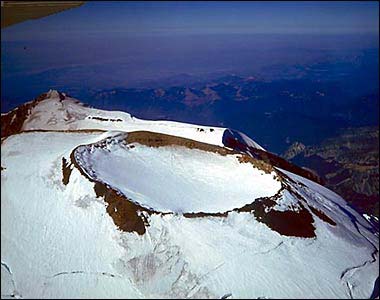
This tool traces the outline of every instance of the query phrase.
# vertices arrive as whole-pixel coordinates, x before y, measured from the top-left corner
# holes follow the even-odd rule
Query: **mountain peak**
[[[376,297],[376,279],[378,275],[378,231],[367,220],[347,205],[343,198],[315,182],[309,180],[305,170],[299,170],[286,161],[263,149],[247,136],[231,129],[168,121],[141,120],[119,111],[108,111],[85,107],[69,96],[63,101],[59,101],[61,93],[53,90],[1,117],[2,132],[1,167],[2,206],[7,212],[2,214],[2,243],[8,249],[2,253],[2,295],[29,298],[74,298],[81,294],[89,298],[97,296],[120,298],[126,295],[138,298],[224,298],[231,294],[235,298],[296,298],[306,294],[313,298],[370,298],[371,294]]]
[[[44,99],[52,99],[59,98],[60,100],[64,100],[66,95],[65,93],[62,93],[57,90],[53,89],[50,89],[46,94],[46,98]]]

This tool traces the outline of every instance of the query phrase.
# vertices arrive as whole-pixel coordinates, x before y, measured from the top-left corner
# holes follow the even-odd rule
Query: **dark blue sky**
[[[166,78],[178,78],[182,74],[209,79],[221,75],[235,73],[243,76],[262,75],[269,70],[277,70],[279,66],[309,65],[323,61],[336,62],[349,59],[354,61],[369,49],[378,50],[379,34],[378,2],[282,2],[238,2],[234,1],[216,2],[146,2],[122,2],[87,2],[83,6],[39,19],[28,21],[2,29],[1,58],[1,99],[29,99],[51,88],[67,91],[87,91],[93,89],[145,86],[152,80],[165,82]]]
[[[2,40],[55,39],[58,35],[60,38],[75,37],[81,38],[85,36],[97,34],[120,35],[141,35],[160,34],[164,35],[211,34],[249,33],[270,34],[304,33],[313,34],[343,34],[352,33],[356,34],[373,33],[378,33],[379,11],[378,1],[367,2],[359,1],[354,2],[334,1],[319,2],[315,1],[305,2],[285,2],[280,1],[242,2],[231,1],[221,2],[157,2],[115,2],[107,1],[105,2],[88,2],[81,7],[43,18],[38,20],[25,22],[2,30]]]

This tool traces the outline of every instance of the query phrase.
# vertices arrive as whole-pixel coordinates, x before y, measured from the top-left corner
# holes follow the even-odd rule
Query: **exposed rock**
[[[305,145],[299,142],[294,142],[287,150],[284,154],[283,156],[284,158],[289,160],[296,156],[305,150]]]
[[[300,143],[294,143],[282,156],[299,165],[315,171],[325,182],[327,187],[338,193],[362,213],[379,216],[379,130],[375,127],[360,127],[346,130],[336,137],[327,139],[318,145],[305,146]]]

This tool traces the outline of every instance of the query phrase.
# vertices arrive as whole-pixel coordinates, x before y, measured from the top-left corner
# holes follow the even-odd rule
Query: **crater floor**
[[[126,134],[122,134],[94,144],[79,146],[75,152],[75,159],[88,176],[96,181],[100,181],[117,190],[134,202],[146,208],[161,212],[182,213],[200,212],[211,213],[223,212],[237,208],[253,202],[256,198],[273,196],[281,189],[281,183],[274,172],[266,172],[250,163],[241,161],[241,154],[222,154],[176,144],[159,146],[151,146],[134,142],[128,142],[124,140]]]

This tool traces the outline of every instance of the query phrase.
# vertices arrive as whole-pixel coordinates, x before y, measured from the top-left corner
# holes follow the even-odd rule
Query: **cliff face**
[[[304,146],[300,143],[296,143],[290,146],[283,156],[296,164],[316,171],[322,178],[326,182],[326,186],[338,193],[354,206],[361,212],[379,216],[379,129],[376,127],[360,127],[362,128],[348,129],[342,132],[338,136],[324,140],[320,145]]]

